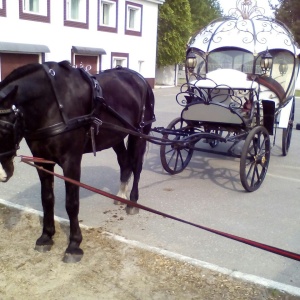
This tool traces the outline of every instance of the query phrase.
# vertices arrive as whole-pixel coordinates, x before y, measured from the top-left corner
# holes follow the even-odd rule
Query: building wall
[[[6,16],[0,16],[0,27],[1,29],[0,42],[18,43],[44,45],[48,47],[51,52],[40,55],[40,60],[49,61],[55,61],[68,60],[74,63],[74,54],[72,54],[72,47],[102,48],[107,53],[99,55],[99,63],[97,67],[97,72],[107,69],[112,67],[112,56],[117,55],[128,57],[128,67],[140,73],[154,85],[156,58],[157,32],[158,5],[163,3],[165,0],[130,0],[130,3],[136,4],[142,6],[142,25],[141,36],[125,35],[125,4],[126,0],[118,0],[118,11],[117,15],[118,19],[117,33],[100,31],[98,29],[98,0],[87,0],[89,5],[88,16],[88,28],[77,28],[64,25],[64,0],[50,0],[50,23],[20,19],[19,14],[19,7],[23,1],[15,0],[6,0]],[[1,53],[8,53],[0,49],[0,66],[1,64]],[[85,55],[85,53],[80,53],[80,55]]]

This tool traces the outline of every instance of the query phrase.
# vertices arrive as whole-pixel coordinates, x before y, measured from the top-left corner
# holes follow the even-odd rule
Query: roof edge
[[[47,45],[34,44],[16,43],[12,42],[4,42],[0,41],[0,52],[4,52],[23,53],[49,53],[50,51]]]

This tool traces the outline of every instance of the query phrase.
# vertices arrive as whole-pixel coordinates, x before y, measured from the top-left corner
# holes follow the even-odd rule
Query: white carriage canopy
[[[300,52],[298,45],[289,29],[282,23],[272,18],[264,17],[264,9],[257,7],[256,1],[237,0],[236,4],[236,8],[230,10],[228,16],[215,20],[190,39],[188,43],[187,58],[191,55],[196,56],[197,62],[193,71],[197,78],[206,78],[209,73],[221,69],[233,69],[249,75],[260,75],[265,71],[265,75],[274,80],[280,84],[286,96],[294,93],[295,87],[295,82],[297,78],[299,65],[298,56]],[[262,58],[269,55],[272,59],[272,66],[262,70],[261,62]]]

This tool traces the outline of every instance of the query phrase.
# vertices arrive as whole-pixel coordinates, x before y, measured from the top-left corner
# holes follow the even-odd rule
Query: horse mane
[[[12,81],[16,80],[23,77],[29,73],[31,73],[35,71],[39,68],[40,68],[41,64],[37,63],[33,63],[31,64],[25,65],[18,68],[14,70],[1,82],[0,83],[0,88],[4,86]]]
[[[70,61],[66,60],[59,62],[58,65],[68,70],[72,70],[75,68],[71,65]]]

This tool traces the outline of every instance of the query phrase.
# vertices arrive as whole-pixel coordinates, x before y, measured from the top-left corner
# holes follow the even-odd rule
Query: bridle
[[[0,130],[3,128],[11,131],[13,135],[13,149],[10,150],[5,152],[0,153],[0,160],[4,157],[6,157],[15,156],[18,149],[19,149],[19,145],[21,138],[20,134],[21,124],[21,114],[19,110],[13,105],[11,108],[7,109],[0,109],[0,117],[2,116],[14,114],[15,116],[14,121],[12,122],[0,119]]]

